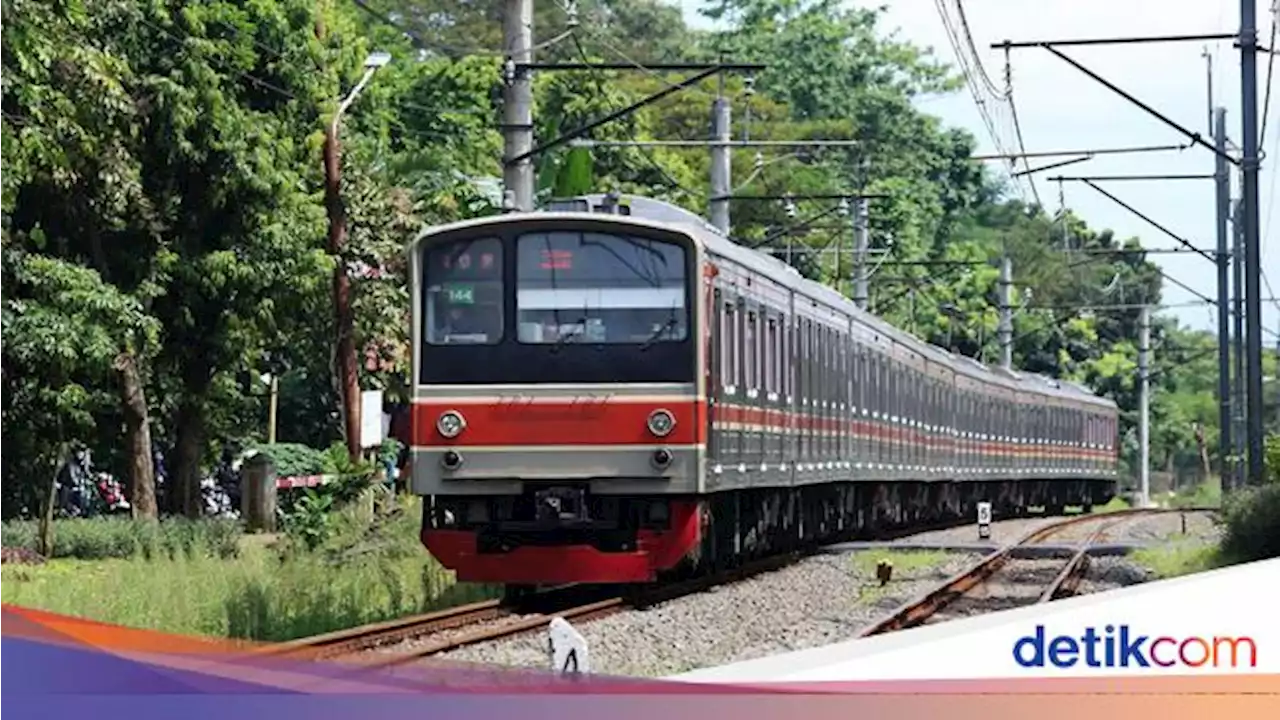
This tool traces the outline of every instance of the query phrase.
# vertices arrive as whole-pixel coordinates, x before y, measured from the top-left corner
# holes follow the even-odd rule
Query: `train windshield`
[[[503,309],[503,244],[498,238],[483,238],[449,243],[431,248],[427,255],[425,294],[425,341],[431,345],[492,345],[500,342],[504,334]]]
[[[518,341],[524,344],[651,344],[683,341],[689,336],[685,249],[677,244],[644,238],[592,232],[556,231],[524,234],[517,239],[516,305]]]

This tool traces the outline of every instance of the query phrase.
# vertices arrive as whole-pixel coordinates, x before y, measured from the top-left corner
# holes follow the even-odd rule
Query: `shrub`
[[[1267,437],[1265,442],[1264,463],[1265,464],[1264,481],[1268,483],[1280,483],[1280,434],[1272,434]]]
[[[1243,488],[1231,494],[1224,505],[1223,514],[1225,531],[1221,546],[1223,554],[1235,562],[1247,562],[1280,556],[1280,483],[1269,483],[1260,487]]]
[[[322,475],[333,471],[325,453],[302,444],[292,443],[278,443],[256,447],[257,451],[270,456],[273,461],[277,475],[281,477],[292,477]]]

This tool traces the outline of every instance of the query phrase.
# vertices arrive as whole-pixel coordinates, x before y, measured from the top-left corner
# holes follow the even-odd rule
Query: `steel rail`
[[[988,580],[1011,560],[1015,549],[1039,543],[1071,527],[1088,522],[1111,521],[1101,530],[1091,535],[1090,540],[1096,539],[1104,530],[1137,517],[1172,512],[1216,512],[1218,508],[1137,508],[1113,513],[1080,515],[1049,524],[1031,531],[1021,538],[987,555],[968,568],[917,598],[904,604],[860,633],[858,637],[870,637],[888,632],[917,626],[960,597]],[[1074,554],[1070,564],[1076,566],[1071,572],[1083,572],[1079,567],[1085,561],[1075,559],[1086,554],[1091,541],[1086,540],[1083,547]],[[1063,582],[1068,582],[1071,577],[1064,572],[1059,574]]]

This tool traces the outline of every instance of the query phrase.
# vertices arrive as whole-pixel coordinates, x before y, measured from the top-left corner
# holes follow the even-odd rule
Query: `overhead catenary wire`
[[[640,154],[650,166],[662,176],[676,194],[684,195],[690,198],[696,198],[698,194],[686,187],[670,175],[652,155],[649,149],[644,147],[638,147]],[[576,33],[570,30],[571,39],[578,53],[585,63],[590,63],[589,59]],[[603,87],[603,80],[599,71],[592,73],[598,91],[601,96],[605,95]],[[610,112],[617,110],[610,105]],[[634,142],[636,139],[633,133],[631,137]]]

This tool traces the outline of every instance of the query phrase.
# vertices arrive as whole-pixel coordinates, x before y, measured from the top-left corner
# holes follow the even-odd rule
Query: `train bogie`
[[[471,221],[429,233],[413,249],[415,395],[409,430],[412,490],[430,499],[423,516],[423,543],[462,580],[519,584],[653,582],[665,573],[708,569],[817,542],[966,517],[985,499],[1001,517],[1022,514],[1030,507],[1103,504],[1115,490],[1116,409],[1114,404],[1067,384],[990,368],[924,344],[862,311],[833,291],[805,280],[784,264],[731,242],[670,207],[636,199],[651,219],[614,213],[537,213]]]

